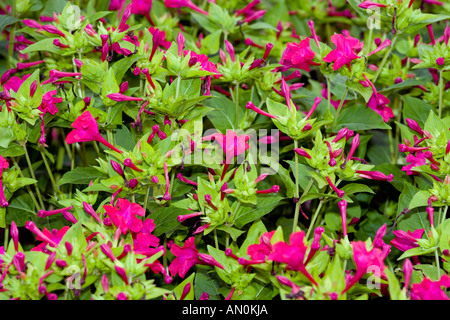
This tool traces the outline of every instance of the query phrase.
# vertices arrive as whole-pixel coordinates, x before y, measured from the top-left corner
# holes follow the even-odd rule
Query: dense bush
[[[449,299],[450,277],[450,219],[446,216],[450,197],[450,118],[447,114],[450,60],[449,37],[450,4],[433,0],[323,1],[227,0],[205,1],[175,0],[74,0],[5,0],[0,4],[1,60],[0,123],[0,224],[5,245],[0,248],[0,299],[41,299],[260,300]]]

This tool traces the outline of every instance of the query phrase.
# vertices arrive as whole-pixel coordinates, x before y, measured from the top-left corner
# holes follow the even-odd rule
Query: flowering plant
[[[0,5],[0,30],[4,45],[0,62],[0,224],[2,239],[0,250],[0,299],[45,300],[343,300],[388,298],[394,300],[448,300],[450,284],[450,219],[447,214],[450,197],[450,164],[449,71],[450,6],[442,1],[420,1],[259,1],[124,0],[96,1],[5,0]]]

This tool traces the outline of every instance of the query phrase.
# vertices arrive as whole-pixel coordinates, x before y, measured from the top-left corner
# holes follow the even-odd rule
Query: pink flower
[[[123,152],[112,145],[101,135],[99,131],[97,122],[89,111],[86,111],[78,117],[72,124],[73,130],[67,135],[66,140],[67,143],[70,144],[78,142],[84,142],[95,141],[99,142],[103,144],[109,148],[119,153]]]
[[[164,0],[164,5],[168,8],[179,8],[186,7],[205,15],[206,15],[210,14],[208,12],[203,10],[198,7],[190,0]]]
[[[245,152],[249,147],[248,141],[250,137],[247,135],[240,135],[239,137],[235,131],[228,130],[226,135],[220,133],[216,133],[202,138],[202,141],[217,141],[224,152],[226,157],[225,163],[232,163],[232,159],[237,156]]]
[[[27,229],[36,235],[36,240],[43,242],[37,246],[31,249],[31,251],[41,251],[47,253],[51,253],[47,248],[47,244],[54,248],[56,248],[65,234],[69,230],[69,226],[65,226],[59,230],[53,228],[51,232],[44,227],[43,231],[39,230],[36,225],[32,221],[28,221],[25,225],[26,230]]]
[[[406,251],[410,249],[418,247],[419,245],[417,241],[419,239],[421,239],[425,229],[417,229],[412,232],[408,230],[407,232],[406,232],[402,230],[396,230],[392,232],[396,237],[392,240],[390,242],[392,245],[401,251]]]
[[[207,71],[213,73],[215,73],[214,78],[218,78],[221,76],[218,71],[216,65],[210,61],[209,60],[208,56],[207,56],[203,54],[198,54],[194,51],[184,50],[183,52],[186,57],[189,53],[193,64],[199,62],[202,70]]]
[[[315,54],[310,47],[309,38],[305,38],[298,43],[288,43],[282,55],[280,62],[284,67],[281,69],[284,71],[290,68],[295,68],[304,70],[310,72],[310,65],[321,65],[313,61]]]
[[[146,219],[143,223],[140,232],[133,235],[133,239],[134,253],[141,254],[149,256],[153,254],[148,254],[155,250],[148,247],[156,248],[159,244],[159,238],[152,234],[153,230],[154,230],[155,226],[154,220],[150,219]],[[158,249],[157,251],[164,250],[164,247]]]
[[[449,288],[450,286],[450,278],[447,274],[443,274],[439,281],[433,281],[426,277],[422,281],[421,283],[413,283],[411,291],[411,300],[449,300],[449,298],[442,288],[442,287]]]
[[[357,54],[363,47],[363,43],[357,39],[349,36],[345,36],[341,34],[335,34],[331,37],[331,41],[335,44],[337,48],[331,51],[328,55],[324,57],[324,61],[329,63],[334,62],[333,67],[334,72],[339,69],[345,65],[351,70],[351,62],[356,59],[360,58]]]
[[[371,248],[373,249],[367,252],[366,243],[362,241],[356,241],[352,242],[353,254],[353,258],[357,269],[355,275],[350,279],[342,293],[344,293],[347,291],[360,280],[362,276],[368,272],[369,266],[374,272],[374,276],[380,277],[384,275],[384,271],[385,267],[384,262],[384,256],[383,251],[378,248]]]
[[[299,271],[305,275],[313,284],[317,286],[317,283],[313,277],[309,273],[306,269],[304,262],[306,252],[308,248],[304,241],[305,235],[303,231],[299,231],[291,234],[289,240],[290,244],[282,241],[278,242],[273,245],[273,252],[269,255],[267,259],[273,261],[280,263],[286,264],[287,270],[292,270]]]
[[[405,166],[403,166],[401,170],[406,172],[407,175],[417,175],[418,173],[412,170],[415,167],[426,165],[425,155],[422,151],[418,151],[415,156],[413,153],[409,153],[406,158],[406,162],[411,164],[409,164]]]
[[[363,76],[368,84],[372,87],[373,92],[367,104],[368,108],[369,107],[382,116],[383,120],[383,121],[388,122],[390,118],[394,117],[393,110],[386,105],[390,103],[390,101],[388,98],[381,94],[377,92],[377,90],[374,85],[366,76],[367,75],[363,75]]]
[[[386,7],[386,5],[377,3],[372,1],[364,1],[357,6],[364,9],[366,9],[376,7]]]
[[[183,279],[190,268],[197,264],[204,264],[216,266],[223,269],[225,268],[210,256],[206,254],[200,254],[195,246],[195,237],[191,237],[187,239],[182,247],[176,244],[172,245],[170,249],[171,253],[176,256],[169,266],[169,270],[172,275],[178,274]]]
[[[114,225],[121,230],[122,234],[127,234],[128,229],[133,232],[136,233],[140,232],[143,227],[143,222],[137,216],[145,216],[145,211],[139,204],[135,203],[131,203],[127,199],[119,198],[115,206],[108,205],[104,205],[103,207]]]
[[[251,258],[253,260],[257,260],[264,261],[268,255],[272,253],[272,247],[271,242],[270,242],[272,237],[275,232],[275,230],[270,232],[266,232],[261,235],[259,240],[259,244],[253,244],[247,247],[247,253]]]

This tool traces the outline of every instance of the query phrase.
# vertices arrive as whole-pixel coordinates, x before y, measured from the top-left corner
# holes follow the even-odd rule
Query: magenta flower
[[[307,277],[310,281],[312,283],[317,286],[318,285],[316,281],[309,273],[306,269],[304,262],[306,253],[308,248],[304,241],[305,235],[303,231],[299,231],[291,234],[289,240],[290,244],[282,241],[278,242],[273,245],[273,252],[269,255],[267,259],[273,261],[280,263],[286,264],[287,270],[292,270],[299,271]]]
[[[259,244],[253,244],[247,247],[247,253],[251,258],[252,260],[259,261],[265,261],[265,260],[272,252],[271,237],[272,239],[274,232],[275,234],[275,230],[270,232],[266,232],[261,235],[259,240]]]
[[[224,267],[215,260],[212,256],[205,254],[199,253],[195,246],[195,237],[191,237],[187,239],[182,247],[176,244],[172,245],[170,250],[176,257],[169,266],[169,270],[170,274],[174,275],[178,274],[183,279],[190,268],[197,264],[203,264],[216,266],[224,270]]]
[[[286,48],[283,53],[280,62],[284,66],[280,69],[284,71],[293,68],[301,69],[310,72],[310,66],[313,65],[317,66],[321,64],[313,61],[315,54],[310,47],[309,38],[305,38],[298,43],[287,43]]]
[[[200,66],[202,70],[210,72],[215,74],[213,78],[218,78],[221,76],[217,69],[216,65],[210,61],[209,60],[208,56],[204,54],[198,54],[194,51],[184,50],[183,52],[186,57],[189,53],[190,54],[191,60],[189,64],[190,64],[190,66],[192,61],[192,65],[196,63],[200,63]]]
[[[357,6],[364,9],[366,9],[376,7],[386,7],[386,5],[378,3],[371,1],[364,1]]]
[[[164,5],[168,8],[179,8],[186,7],[205,15],[206,15],[210,14],[208,12],[201,9],[197,6],[190,0],[164,0]]]
[[[150,16],[150,12],[152,7],[152,0],[132,0],[131,2],[132,6],[131,9],[131,13],[134,14],[144,15],[152,26],[154,24]]]
[[[411,290],[411,300],[450,300],[445,292],[442,287],[446,288],[450,288],[450,278],[447,274],[443,274],[439,281],[433,281],[426,277],[425,276],[421,283],[413,283]]]
[[[381,94],[377,92],[377,90],[372,82],[364,75],[363,76],[371,87],[372,87],[373,92],[367,104],[368,108],[369,107],[382,116],[383,120],[383,121],[388,122],[390,118],[394,118],[394,115],[391,108],[386,105],[390,103],[390,101],[388,98]]]
[[[350,279],[342,293],[342,294],[346,292],[361,279],[363,275],[367,273],[369,268],[373,269],[375,276],[380,277],[384,275],[384,271],[385,267],[384,262],[384,256],[383,251],[378,248],[371,248],[373,249],[367,252],[366,243],[362,241],[356,241],[352,242],[353,254],[353,258],[357,269],[355,275]]]
[[[59,230],[57,229],[52,229],[52,231],[47,230],[44,226],[43,232],[31,221],[27,221],[24,227],[36,235],[36,240],[43,242],[37,246],[31,249],[31,251],[41,251],[47,253],[51,252],[47,249],[47,245],[56,248],[65,234],[69,230],[69,226],[65,226]]]
[[[57,94],[57,90],[53,90],[48,92],[47,92],[43,95],[41,104],[38,108],[42,113],[40,116],[42,121],[41,124],[41,136],[39,140],[40,145],[45,145],[45,128],[44,117],[46,113],[51,113],[49,114],[55,115],[58,111],[58,109],[55,104],[58,103],[62,103],[64,98],[60,97],[53,97]]]
[[[238,136],[236,132],[231,130],[228,130],[226,135],[220,133],[216,133],[202,138],[202,141],[217,141],[224,152],[226,157],[225,163],[228,164],[232,163],[233,158],[245,152],[249,148],[249,144],[246,142],[251,138],[247,135],[242,135]]]
[[[152,234],[153,230],[154,230],[155,226],[154,220],[150,219],[147,219],[143,222],[141,230],[137,233],[133,235],[133,244],[135,253],[144,255],[149,256],[153,255],[153,251],[156,250],[149,247],[157,248],[159,244],[159,238]],[[159,251],[164,250],[164,246],[156,249]]]
[[[407,232],[406,232],[402,230],[396,230],[392,232],[396,237],[392,240],[390,242],[392,245],[401,251],[405,252],[406,251],[413,248],[419,247],[417,240],[422,238],[423,232],[424,234],[425,229],[417,229],[412,232],[408,230]]]
[[[67,143],[70,144],[78,142],[84,142],[95,141],[99,142],[103,144],[109,148],[119,153],[122,153],[122,151],[118,149],[111,144],[101,135],[99,131],[97,122],[89,111],[86,111],[78,117],[72,124],[73,130],[67,135],[66,140]]]
[[[424,165],[426,165],[426,160],[425,156],[423,152],[419,151],[414,155],[413,153],[409,153],[406,158],[406,162],[411,164],[409,164],[405,166],[403,166],[401,170],[406,172],[407,175],[415,175],[420,174],[413,170],[414,167],[418,167]]]
[[[131,203],[127,199],[119,198],[115,206],[108,205],[104,205],[103,207],[110,218],[112,223],[121,230],[122,234],[126,234],[128,230],[136,233],[140,232],[143,227],[143,221],[136,216],[145,216],[145,211],[139,204],[135,203]]]
[[[360,58],[357,54],[357,52],[361,51],[363,47],[363,43],[357,39],[349,36],[345,36],[341,34],[335,34],[331,37],[331,41],[336,45],[336,49],[332,50],[328,55],[324,57],[324,61],[329,63],[334,62],[333,67],[334,72],[339,69],[345,65],[351,70],[351,62],[356,59]]]
[[[138,97],[133,97],[124,95],[120,93],[114,93],[107,95],[107,97],[114,101],[120,102],[123,101],[143,101],[143,99]]]

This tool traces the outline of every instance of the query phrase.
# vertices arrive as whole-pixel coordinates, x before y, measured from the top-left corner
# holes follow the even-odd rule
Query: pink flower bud
[[[441,66],[445,64],[445,61],[443,57],[440,57],[436,59],[436,61],[437,65]]]
[[[64,268],[68,266],[66,265],[68,265],[66,261],[61,259],[57,259],[56,258],[55,263],[58,268]]]
[[[67,241],[66,240],[65,245],[64,243],[67,253],[68,256],[72,256],[71,255],[73,251],[73,247],[71,243]]]
[[[12,240],[13,240],[15,251],[17,252],[19,248],[19,231],[15,222],[13,220],[10,227],[10,232]]]

